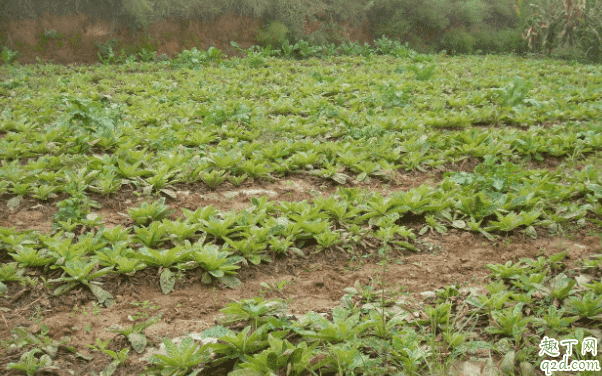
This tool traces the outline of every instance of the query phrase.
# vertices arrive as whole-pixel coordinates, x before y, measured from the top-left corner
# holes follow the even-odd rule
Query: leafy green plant
[[[308,347],[307,343],[303,342],[296,346],[287,341],[276,337],[270,334],[268,337],[269,348],[251,357],[246,357],[246,362],[239,364],[240,369],[232,371],[230,375],[237,376],[247,375],[251,372],[255,372],[263,374],[268,373],[275,373],[286,370],[287,375],[300,375],[310,367],[310,360],[314,355],[314,351],[318,344],[317,342]]]
[[[111,376],[116,370],[119,365],[123,364],[127,361],[129,354],[129,349],[125,348],[119,351],[119,352],[107,349],[110,340],[103,342],[97,337],[96,342],[97,346],[92,345],[88,345],[88,347],[96,351],[100,351],[105,354],[110,356],[113,360],[109,365],[104,368],[101,374],[104,376]]]
[[[203,348],[199,349],[197,343],[191,338],[187,336],[181,341],[179,347],[166,337],[163,342],[167,355],[159,354],[154,354],[148,361],[161,370],[161,374],[178,375],[185,375],[194,376],[203,370],[203,367],[193,369],[200,364],[208,363],[211,359],[211,353]]]
[[[5,64],[11,64],[16,61],[16,60],[20,53],[17,51],[13,51],[8,48],[9,47],[4,46],[2,49],[1,54],[3,60]]]
[[[146,62],[152,62],[156,60],[157,58],[157,52],[155,51],[145,49],[147,48],[142,48],[142,49],[138,54],[139,57],[141,61]]]
[[[215,190],[220,184],[224,182],[225,178],[224,173],[225,175],[225,171],[221,170],[212,170],[210,171],[206,171],[201,173],[201,178],[210,189]]]
[[[53,226],[56,228],[60,226],[65,222],[70,220],[77,224],[82,223],[90,213],[90,208],[100,208],[100,205],[95,201],[90,199],[85,195],[80,192],[67,199],[57,202],[56,206],[58,207],[57,213],[53,217]]]
[[[143,334],[144,330],[160,321],[162,314],[161,312],[157,315],[149,318],[143,322],[136,323],[132,326],[124,328],[119,325],[112,325],[105,330],[121,334],[125,336],[131,344],[133,349],[138,353],[142,353],[147,345],[147,339],[144,333]]]
[[[35,355],[43,352],[39,349],[35,348],[21,355],[19,363],[10,363],[7,365],[7,369],[12,370],[16,370],[24,372],[28,375],[32,376],[38,372],[38,370],[42,370],[46,367],[52,366],[52,360],[49,355],[43,354],[39,359],[35,357]]]
[[[170,270],[170,268],[186,260],[190,251],[182,246],[179,246],[164,250],[155,250],[147,247],[141,248],[139,252],[129,255],[144,262],[146,265],[160,267],[160,283],[161,289],[164,294],[168,294],[173,290],[177,277],[177,275]]]
[[[575,286],[576,282],[574,279],[568,278],[565,274],[561,273],[556,276],[544,284],[534,284],[537,290],[550,300],[555,299],[561,301],[570,295],[572,288]]]
[[[415,74],[415,78],[420,81],[424,81],[428,80],[434,76],[436,66],[434,65],[427,65],[419,64],[417,65],[412,65],[407,68],[408,70],[413,72]]]
[[[250,326],[248,326],[237,334],[220,336],[220,340],[221,342],[208,345],[208,346],[213,352],[222,357],[221,361],[213,362],[217,364],[227,360],[235,360],[236,363],[247,360],[250,355],[268,346],[267,335],[267,326],[262,326],[254,329]]]
[[[185,67],[189,69],[200,69],[205,66],[206,66],[212,62],[220,62],[223,58],[223,53],[218,49],[214,47],[210,47],[207,51],[201,51],[194,47],[190,50],[184,50],[170,62],[171,66],[177,68]]]
[[[96,42],[96,46],[98,50],[97,55],[101,63],[105,65],[112,64],[117,64],[122,62],[125,57],[125,50],[126,49],[122,48],[121,53],[117,54],[114,50],[119,42],[115,39],[110,39],[102,45]]]
[[[212,282],[212,276],[229,287],[233,288],[242,283],[239,280],[231,276],[236,274],[234,271],[240,268],[236,264],[240,259],[236,257],[230,257],[229,252],[221,252],[218,247],[214,245],[200,245],[196,242],[188,256],[193,264],[188,263],[182,266],[185,268],[201,267],[204,271],[202,275],[202,282],[208,284]]]
[[[240,321],[251,322],[253,328],[259,328],[264,321],[263,318],[266,316],[276,316],[285,314],[288,309],[288,305],[280,300],[273,300],[265,301],[261,298],[257,297],[252,299],[244,299],[237,302],[236,301],[229,304],[224,308],[219,311],[226,315],[219,321],[225,324],[232,324]]]
[[[271,45],[272,47],[277,48],[281,45],[284,44],[287,39],[287,35],[289,32],[288,27],[281,22],[275,21],[269,24],[264,30],[258,30],[255,37],[258,43],[263,46]]]
[[[528,328],[527,326],[533,319],[529,317],[524,317],[522,311],[523,305],[519,303],[515,307],[497,311],[491,313],[494,326],[487,327],[485,330],[493,334],[498,334],[512,337],[517,345],[523,337],[524,333]]]
[[[348,311],[340,307],[335,307],[332,312],[332,322],[317,314],[311,312],[305,315],[303,320],[297,324],[301,327],[295,330],[297,333],[309,339],[330,343],[336,343],[343,342],[354,337],[359,336],[368,328],[373,325],[371,321],[360,321],[360,313],[352,314]],[[305,330],[304,327],[310,327]]]
[[[91,262],[85,263],[77,259],[66,261],[64,266],[60,266],[64,270],[64,274],[60,278],[48,280],[49,283],[65,283],[56,288],[53,293],[55,295],[60,295],[72,289],[80,284],[87,286],[96,297],[99,303],[109,307],[115,303],[113,296],[109,293],[101,288],[98,281],[92,281],[95,279],[112,272],[112,267],[92,271],[97,268],[97,263]]]
[[[229,215],[225,215],[221,220],[213,216],[212,216],[206,220],[203,220],[201,224],[201,229],[210,235],[216,238],[224,239],[230,236],[237,231],[243,230],[248,226],[234,226],[240,218],[236,213],[230,213]]]
[[[129,208],[128,211],[129,216],[138,224],[142,225],[146,225],[153,221],[159,221],[168,216],[174,211],[167,206],[169,205],[165,205],[165,197],[150,203],[144,201],[139,208]]]
[[[573,313],[585,318],[598,318],[602,317],[602,296],[596,295],[593,291],[589,291],[581,297],[570,297],[566,303],[570,310],[570,313]]]
[[[491,276],[497,279],[502,279],[506,280],[511,279],[516,279],[523,275],[526,271],[526,269],[520,262],[512,264],[512,261],[507,261],[505,265],[497,264],[487,264],[486,267],[492,272]]]
[[[145,227],[133,227],[136,234],[135,238],[148,248],[153,247],[153,248],[167,240],[166,231],[165,227],[159,222],[153,221],[149,226]]]

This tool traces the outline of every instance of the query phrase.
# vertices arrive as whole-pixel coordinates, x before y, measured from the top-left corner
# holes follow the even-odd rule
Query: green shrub
[[[503,53],[522,52],[524,43],[522,39],[521,32],[517,29],[509,29],[495,30],[494,28],[486,27],[471,30],[471,34],[475,39],[474,50],[480,50],[485,53]]]
[[[497,36],[497,32],[492,28],[487,27],[483,27],[472,30],[471,33],[475,38],[474,49],[482,51],[484,53],[497,53],[501,52],[501,42]]]
[[[3,60],[5,64],[12,64],[16,59],[19,55],[19,52],[10,50],[9,48],[5,46],[2,49],[1,55]]]
[[[77,32],[76,32],[69,37],[69,42],[71,46],[76,47],[81,43],[82,35],[81,33]]]
[[[281,22],[275,21],[271,22],[265,30],[259,30],[256,35],[256,40],[258,44],[264,47],[270,45],[275,48],[280,46],[287,40],[287,36],[289,33],[288,27]]]
[[[501,30],[497,33],[497,37],[500,45],[500,52],[523,52],[525,43],[522,38],[521,31],[512,27],[511,29],[507,29]]]
[[[440,42],[441,49],[445,49],[451,53],[467,54],[473,52],[475,47],[476,41],[475,37],[470,34],[463,28],[456,29],[452,29],[445,32]]]

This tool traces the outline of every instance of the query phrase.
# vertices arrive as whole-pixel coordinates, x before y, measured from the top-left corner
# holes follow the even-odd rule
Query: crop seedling
[[[179,346],[173,343],[170,339],[166,338],[163,343],[166,349],[167,355],[157,354],[153,355],[150,359],[150,363],[161,370],[161,374],[176,375],[184,375],[195,376],[204,369],[203,367],[193,370],[197,365],[207,363],[211,358],[211,353],[204,348],[198,348],[198,344],[191,338],[186,336],[181,342]]]
[[[145,329],[159,322],[162,316],[162,312],[157,315],[149,318],[143,322],[137,323],[132,326],[125,328],[119,325],[113,325],[105,329],[110,332],[115,332],[124,335],[128,340],[132,346],[133,349],[138,353],[142,353],[147,345],[147,339],[144,333],[143,333]]]
[[[99,303],[109,307],[115,303],[113,296],[109,293],[101,288],[98,281],[92,281],[95,279],[112,272],[112,266],[92,272],[92,270],[97,268],[97,264],[93,262],[89,262],[86,264],[78,260],[65,261],[65,265],[60,267],[64,270],[63,276],[57,279],[48,280],[49,283],[65,283],[56,288],[53,293],[55,295],[60,295],[72,289],[81,283],[88,287],[98,300]]]
[[[257,297],[252,299],[245,299],[231,303],[221,310],[219,311],[226,315],[219,321],[225,324],[232,324],[241,321],[250,322],[253,328],[258,328],[265,320],[264,316],[276,316],[285,314],[288,309],[288,305],[280,300],[275,300],[265,301],[261,298]]]
[[[27,375],[32,376],[38,372],[38,370],[43,369],[52,365],[52,360],[49,355],[43,354],[39,359],[35,357],[35,355],[43,352],[39,349],[35,348],[21,355],[19,363],[10,363],[7,365],[7,369],[12,370],[10,369],[21,371],[26,373]]]
[[[112,375],[116,370],[119,365],[124,364],[127,360],[129,356],[129,349],[125,348],[117,352],[112,350],[107,349],[110,339],[104,342],[97,338],[96,341],[97,346],[91,345],[87,346],[93,350],[98,351],[110,356],[113,360],[109,365],[104,368],[101,374],[108,376]]]
[[[132,208],[128,209],[128,213],[131,218],[138,224],[143,226],[147,225],[152,221],[159,221],[169,216],[173,211],[168,205],[165,205],[165,198],[160,199],[149,203],[144,201],[139,208]]]

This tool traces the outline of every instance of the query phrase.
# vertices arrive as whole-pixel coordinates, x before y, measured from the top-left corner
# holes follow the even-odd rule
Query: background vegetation
[[[8,19],[35,18],[48,13],[60,15],[82,13],[124,24],[133,30],[143,30],[155,21],[171,17],[192,18],[210,20],[224,14],[244,15],[262,19],[262,30],[257,30],[257,43],[265,45],[270,44],[274,47],[288,39],[292,44],[303,39],[313,44],[333,43],[338,44],[345,42],[345,27],[367,22],[375,40],[383,35],[393,40],[404,42],[423,53],[445,50],[449,53],[524,53],[529,51],[592,62],[601,60],[602,6],[598,0],[535,0],[531,1],[513,0],[257,0],[66,0],[59,1],[38,0],[0,0],[0,24],[5,24]],[[318,21],[319,29],[309,34],[307,24]]]

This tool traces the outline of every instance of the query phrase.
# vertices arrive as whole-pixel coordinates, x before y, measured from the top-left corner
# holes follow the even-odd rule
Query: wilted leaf
[[[105,307],[109,307],[115,304],[114,296],[100,287],[94,284],[90,284],[89,287],[92,292],[96,297],[99,303],[104,305]]]
[[[161,192],[169,196],[174,199],[177,199],[177,195],[173,190],[167,189],[160,189],[160,193]]]
[[[238,278],[230,276],[226,276],[219,278],[219,281],[223,283],[227,287],[231,289],[234,289],[238,287],[242,286],[242,283]]]
[[[342,185],[343,185],[346,183],[346,179],[349,178],[345,175],[340,173],[336,173],[330,178],[336,182]]]
[[[113,361],[106,367],[101,371],[100,376],[110,376],[114,373],[117,368],[118,364],[119,366],[119,361]]]
[[[142,353],[144,350],[146,346],[147,342],[147,340],[144,334],[136,332],[129,334],[127,337],[133,348],[137,353]]]
[[[166,268],[162,272],[160,276],[160,281],[161,289],[164,294],[169,294],[173,289],[175,285],[176,280],[175,273],[173,273],[170,269]]]
[[[18,206],[19,206],[20,202],[20,197],[18,196],[15,197],[7,201],[7,206],[9,210],[12,210]]]
[[[534,227],[532,226],[528,226],[524,231],[525,235],[529,236],[530,238],[535,239],[537,238],[537,233]]]
[[[452,222],[452,226],[459,229],[462,229],[466,228],[466,222],[462,220],[455,220]]]

